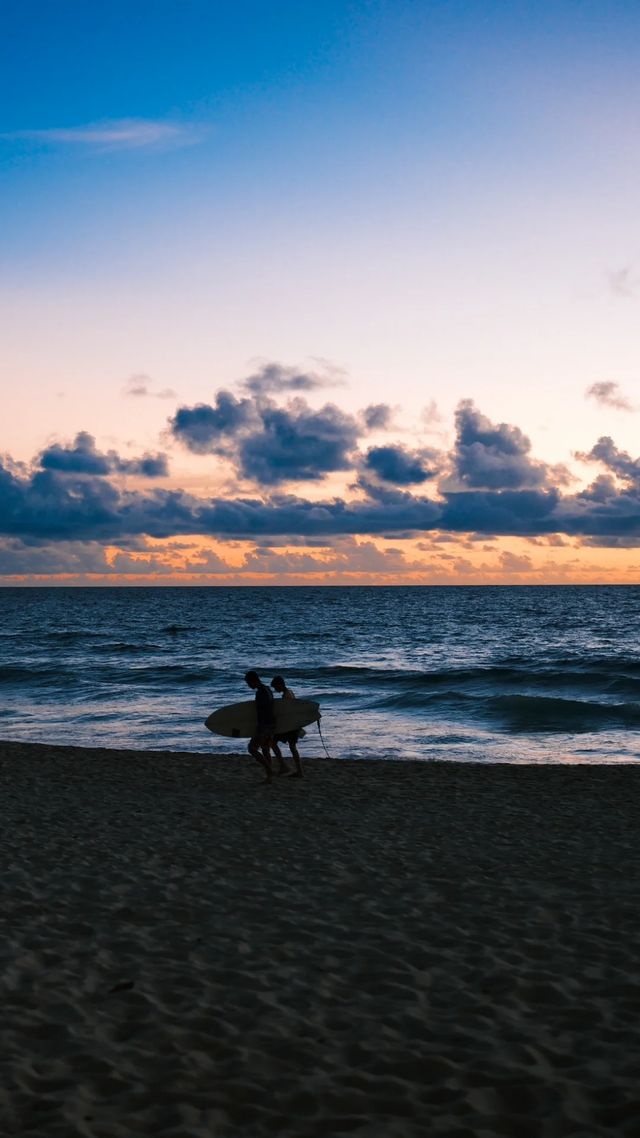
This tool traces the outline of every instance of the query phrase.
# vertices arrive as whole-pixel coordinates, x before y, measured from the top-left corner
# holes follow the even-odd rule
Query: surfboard
[[[234,738],[250,738],[255,734],[257,726],[255,700],[225,706],[213,712],[205,721],[205,725],[211,733]],[[276,725],[273,734],[285,734],[316,722],[320,717],[319,703],[311,700],[297,699],[291,700],[275,699],[274,706]]]

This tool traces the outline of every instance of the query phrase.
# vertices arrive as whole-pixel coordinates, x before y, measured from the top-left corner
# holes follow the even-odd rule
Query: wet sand
[[[83,749],[0,743],[2,886],[0,961],[3,1011],[0,1131],[3,1135],[194,1138],[456,1136],[539,1138],[636,1138],[640,1131],[639,767],[531,767],[306,760],[304,779],[277,779],[268,787],[251,759]]]

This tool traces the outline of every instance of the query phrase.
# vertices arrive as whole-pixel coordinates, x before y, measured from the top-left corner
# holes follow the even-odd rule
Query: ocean
[[[237,752],[244,744],[211,736],[202,723],[215,707],[253,697],[242,677],[252,667],[267,681],[280,672],[297,694],[321,702],[323,743],[333,757],[508,762],[615,762],[640,760],[640,586],[480,587],[315,587],[0,588],[0,738],[99,747]],[[314,726],[302,743],[303,758],[326,753]]]

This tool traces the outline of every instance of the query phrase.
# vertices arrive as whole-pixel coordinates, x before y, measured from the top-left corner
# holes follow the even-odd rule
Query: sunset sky
[[[635,2],[521,2],[143,0],[14,0],[0,9],[0,336],[2,371],[0,458],[0,584],[513,583],[640,582],[640,6]]]

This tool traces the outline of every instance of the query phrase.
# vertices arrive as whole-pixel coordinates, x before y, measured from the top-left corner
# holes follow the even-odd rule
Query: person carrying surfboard
[[[291,777],[302,777],[303,773],[297,743],[302,734],[301,728],[287,733],[276,735],[271,745],[280,764],[280,773],[284,773],[281,768],[285,767],[283,756],[279,746],[280,742],[287,743],[295,764],[295,771],[291,772]],[[283,700],[292,700],[296,698],[292,690],[286,686],[284,678],[279,675],[273,678],[270,685],[272,689],[280,694]]]
[[[245,680],[247,684],[255,693],[256,718],[257,722],[255,735],[250,738],[248,745],[248,750],[252,757],[264,767],[266,774],[266,781],[270,783],[272,779],[272,769],[270,751],[274,740],[275,722],[274,701],[272,692],[260,679],[256,671],[250,670],[245,675]]]

